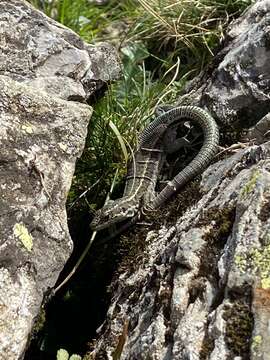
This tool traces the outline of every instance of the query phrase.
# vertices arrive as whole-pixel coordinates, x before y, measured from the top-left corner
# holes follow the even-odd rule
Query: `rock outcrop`
[[[251,359],[255,360],[270,359],[270,235],[270,142],[266,139],[270,128],[268,118],[270,93],[269,88],[270,71],[269,58],[270,0],[260,0],[253,5],[230,28],[225,42],[226,46],[217,56],[211,70],[203,74],[200,79],[191,84],[186,95],[180,98],[179,103],[194,103],[208,108],[217,120],[221,128],[232,129],[247,128],[258,123],[248,134],[248,139],[255,138],[243,147],[235,148],[224,152],[221,159],[213,164],[204,172],[200,186],[203,195],[197,203],[187,208],[186,203],[175,204],[175,208],[186,209],[173,226],[169,227],[164,225],[148,234],[145,240],[145,250],[131,271],[126,270],[115,280],[113,297],[106,320],[101,329],[93,351],[87,355],[86,359],[153,359],[157,360],[182,359],[198,360]]]
[[[0,165],[0,347],[0,360],[10,360],[22,358],[33,323],[38,312],[45,292],[54,285],[64,265],[71,253],[73,247],[67,225],[65,203],[72,179],[76,159],[81,155],[92,110],[86,103],[87,99],[106,82],[119,77],[120,69],[115,51],[108,45],[92,46],[83,42],[75,33],[45,16],[23,0],[1,0],[0,5],[0,142],[1,146]]]

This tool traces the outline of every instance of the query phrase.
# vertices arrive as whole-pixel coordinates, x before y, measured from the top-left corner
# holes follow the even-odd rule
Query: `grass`
[[[83,156],[78,163],[69,199],[69,207],[73,207],[78,199],[91,208],[100,207],[116,171],[118,171],[120,182],[124,175],[128,152],[136,146],[138,133],[151,118],[157,103],[169,103],[174,101],[186,82],[200,72],[211,59],[216,49],[224,38],[224,34],[230,21],[237,16],[250,4],[252,0],[121,0],[109,0],[108,5],[99,6],[86,0],[31,0],[32,4],[42,10],[48,15],[77,32],[84,40],[92,43],[107,40],[113,42],[118,49],[123,63],[123,78],[115,84],[110,85],[106,94],[96,105],[89,129],[89,134]]]
[[[159,54],[159,56],[167,60],[171,67],[178,56],[181,60],[183,71],[180,75],[192,69],[199,73],[210,60],[216,49],[224,38],[224,34],[229,23],[233,18],[238,16],[247,6],[251,2],[248,0],[184,0],[179,1],[173,0],[138,0],[141,10],[141,17],[131,32],[134,38],[144,38],[148,43],[148,47],[151,53]]]
[[[165,71],[175,64],[176,59],[180,57],[184,73],[188,64],[199,71],[211,57],[215,49],[224,38],[224,34],[230,21],[241,13],[253,0],[140,0],[109,0],[106,6],[96,6],[94,1],[80,0],[32,0],[31,2],[37,7],[43,10],[46,14],[72,29],[89,42],[104,40],[117,41],[119,46],[136,41],[143,41],[145,45],[151,54],[162,60],[162,65],[165,65]]]

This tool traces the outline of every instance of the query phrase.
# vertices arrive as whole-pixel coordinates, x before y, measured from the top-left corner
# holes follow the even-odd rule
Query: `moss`
[[[222,208],[214,207],[209,209],[204,213],[202,215],[198,222],[198,226],[206,226],[213,223],[212,228],[205,236],[205,240],[212,244],[222,247],[231,232],[235,217],[235,206],[230,206],[232,207]]]
[[[203,236],[207,243],[200,257],[202,259],[208,259],[205,261],[201,261],[199,272],[200,277],[205,277],[211,281],[218,283],[219,279],[218,268],[217,263],[220,257],[221,252],[228,237],[231,233],[235,217],[235,207],[231,206],[226,208],[221,209],[216,207],[211,208],[204,212],[198,222],[198,225],[203,226],[207,226],[212,225],[209,232]],[[208,333],[208,325],[207,327],[200,354],[200,360],[208,359],[214,347],[214,340]],[[222,286],[216,295],[211,307],[211,311],[215,310],[220,305],[224,298],[224,289]]]
[[[261,280],[261,285],[263,289],[270,288],[270,244],[261,249],[254,248],[249,252],[243,255],[235,255],[234,261],[239,270],[243,273],[249,272],[260,276]]]
[[[214,349],[215,344],[214,343],[214,339],[209,336],[208,329],[208,325],[205,332],[205,334],[206,334],[203,340],[203,341],[199,357],[200,360],[205,360],[209,359],[209,354],[211,354]]]
[[[211,281],[213,281],[213,276],[218,281],[219,277],[217,270],[217,262],[220,256],[220,252],[232,230],[235,217],[235,207],[231,206],[226,208],[221,209],[216,207],[211,208],[204,212],[198,222],[198,225],[203,226],[207,226],[212,225],[212,227],[208,233],[204,235],[204,239],[207,241],[207,245],[204,250],[205,254],[201,254],[201,259],[207,258],[207,261],[202,261],[199,272],[200,276],[204,276],[208,278],[212,277]],[[209,358],[209,354],[211,353],[214,347],[214,339],[208,335],[208,325],[207,327],[200,354],[200,360],[204,360]],[[218,306],[224,297],[223,289],[221,288],[214,301],[212,307],[212,311]]]
[[[250,308],[249,304],[244,301],[239,300],[232,305],[227,307],[223,315],[223,317],[226,322],[225,340],[229,350],[236,356],[240,356],[244,359],[249,359],[249,350],[253,327],[253,317]]]
[[[188,184],[174,197],[169,200],[165,205],[158,209],[148,214],[146,218],[144,219],[146,223],[151,223],[151,227],[146,227],[145,235],[151,230],[156,230],[160,229],[160,225],[165,224],[167,227],[171,225],[175,225],[176,221],[190,208],[198,202],[202,198],[202,193],[199,186],[200,182],[200,177],[198,177]]]
[[[218,283],[219,278],[218,269],[217,263],[220,257],[221,250],[222,250],[226,241],[232,230],[233,225],[235,217],[235,208],[234,206],[222,209],[215,207],[209,209],[201,215],[201,217],[198,222],[196,226],[207,226],[212,225],[208,233],[203,236],[206,241],[206,245],[200,255],[200,259],[207,259],[207,261],[201,261],[199,272],[200,277],[204,277],[208,278],[212,282],[215,278]],[[214,302],[213,301],[212,310],[213,310],[219,305],[222,300],[223,296],[223,291],[221,288],[220,291],[217,295]],[[205,342],[205,349],[211,346],[208,337],[206,337]],[[202,360],[204,358],[202,354]]]
[[[266,246],[270,244],[270,233],[264,233],[261,238],[261,244],[264,246]]]
[[[166,220],[173,224],[190,208],[194,205],[201,199],[203,194],[200,189],[200,176],[199,176],[191,182],[186,185],[177,195],[174,201],[169,200],[168,206],[163,207],[162,216],[161,218],[164,222],[164,216],[166,216]]]
[[[245,197],[247,195],[252,192],[256,185],[258,179],[260,175],[260,171],[257,169],[255,170],[254,170],[249,181],[248,181],[242,189],[240,193],[241,198]]]
[[[123,234],[120,238],[119,248],[116,250],[121,258],[122,259],[119,265],[116,276],[118,278],[119,274],[123,272],[128,271],[133,272],[137,268],[138,264],[141,260],[147,256],[144,252],[146,245],[145,238],[145,234],[146,230],[141,228],[137,228],[129,231],[124,235]]]
[[[46,321],[46,311],[44,307],[42,307],[36,319],[31,333],[31,337],[32,339],[37,337],[38,335],[43,329],[45,325]]]
[[[269,195],[267,198],[266,196],[266,201],[264,205],[262,207],[260,211],[260,213],[258,217],[262,222],[266,222],[269,218],[270,210],[270,200]]]

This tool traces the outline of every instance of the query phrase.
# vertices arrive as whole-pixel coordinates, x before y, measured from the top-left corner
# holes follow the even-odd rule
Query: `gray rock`
[[[117,284],[112,303],[102,335],[96,343],[96,348],[89,358],[99,358],[101,353],[106,353],[106,358],[111,358],[123,336],[123,324],[128,320],[129,328],[121,355],[121,359],[232,359],[238,356],[243,360],[251,355],[255,359],[267,359],[269,352],[269,312],[268,301],[270,284],[269,247],[269,215],[264,208],[269,207],[270,169],[270,142],[259,146],[255,146],[242,150],[230,158],[220,162],[221,177],[209,176],[214,165],[204,174],[202,184],[209,188],[208,178],[212,188],[211,195],[206,194],[197,205],[186,212],[178,221],[175,227],[167,230],[163,228],[155,234],[151,233],[146,240],[145,257],[134,274],[127,272],[122,274]],[[246,163],[246,169],[235,166],[235,157],[242,166]],[[247,165],[246,159],[253,161],[252,165]],[[252,298],[251,292],[257,293],[257,298]],[[256,357],[255,354],[263,354],[264,357]],[[226,174],[230,171],[229,182]]]
[[[269,53],[270,49],[268,45],[270,17],[270,1],[261,0],[256,2],[253,6],[249,8],[241,18],[232,25],[228,33],[228,38],[229,43],[220,54],[221,60],[215,70],[211,78],[211,82],[206,86],[201,100],[222,123],[231,124],[240,122],[242,126],[248,127],[262,118],[269,110],[269,74],[270,70],[269,63]]]
[[[269,75],[270,70],[269,59],[270,48],[269,46],[270,26],[270,0],[259,0],[248,9],[241,17],[230,26],[227,36],[224,42],[226,45],[223,49],[216,57],[209,69],[191,82],[187,87],[186,94],[179,99],[178,103],[199,105],[208,108],[220,124],[247,128],[256,123],[269,112],[269,106],[270,102],[269,95],[270,88]]]
[[[230,28],[224,49],[217,56],[212,73],[207,72],[190,85],[187,94],[179,99],[179,103],[193,103],[208,107],[222,125],[229,124],[233,127],[255,125],[248,135],[257,138],[259,144],[250,143],[211,165],[203,174],[200,187],[203,192],[201,200],[191,207],[181,204],[186,210],[172,227],[162,227],[146,236],[144,254],[135,271],[124,271],[115,282],[112,302],[107,315],[106,321],[101,329],[93,351],[84,359],[148,359],[163,360],[176,359],[209,360],[239,359],[269,359],[270,334],[269,329],[270,309],[269,305],[270,291],[270,239],[269,235],[270,219],[270,142],[266,139],[269,128],[269,81],[270,75],[268,42],[270,17],[270,0],[262,0],[257,2],[237,21]]]
[[[1,0],[0,5],[0,109],[0,142],[1,146],[0,163],[0,338],[0,360],[10,360],[22,358],[35,318],[38,313],[45,292],[54,286],[59,274],[71,253],[73,245],[68,231],[65,204],[74,171],[75,161],[81,154],[84,146],[88,124],[92,111],[90,106],[72,100],[86,101],[90,95],[104,83],[118,77],[120,68],[115,51],[109,45],[101,44],[96,47],[86,44],[74,33],[33,8],[28,2],[16,0]]]
[[[244,135],[243,140],[252,141],[255,143],[259,144],[264,142],[270,138],[270,113],[267,113],[261,120],[248,130],[246,134]]]
[[[0,74],[9,76],[15,80],[28,83],[33,88],[46,90],[50,94],[69,100],[84,100],[109,80],[119,78],[120,68],[115,50],[108,44],[102,44],[95,46],[84,43],[77,34],[51,19],[22,0],[2,0],[0,6],[1,41],[0,46]]]

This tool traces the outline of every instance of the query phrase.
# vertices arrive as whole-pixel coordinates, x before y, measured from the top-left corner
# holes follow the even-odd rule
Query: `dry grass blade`
[[[56,294],[71,278],[76,272],[82,262],[86,256],[96,236],[97,232],[95,231],[94,231],[89,242],[83,252],[75,265],[68,275],[65,278],[53,291],[53,294]]]
[[[154,17],[159,21],[166,27],[172,31],[173,32],[174,32],[174,28],[156,11],[149,5],[148,4],[146,1],[142,0],[138,0],[138,1],[142,6],[145,10],[146,10]]]

